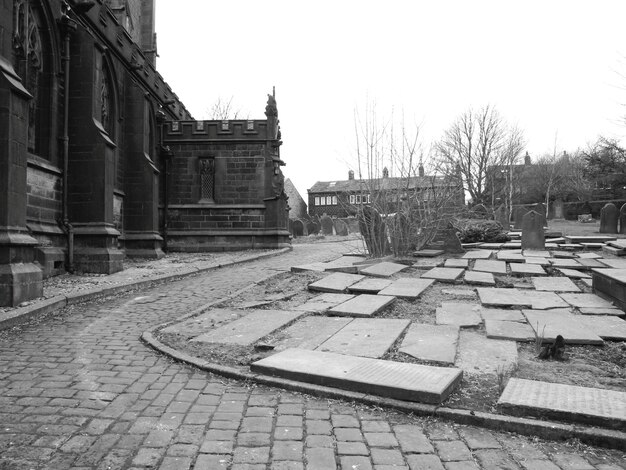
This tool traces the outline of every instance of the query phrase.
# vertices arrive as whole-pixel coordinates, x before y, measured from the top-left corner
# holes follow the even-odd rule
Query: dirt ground
[[[496,403],[509,378],[514,377],[623,391],[626,387],[626,342],[606,342],[604,346],[568,346],[564,361],[548,361],[537,359],[535,343],[518,343],[518,365],[513,369],[491,374],[464,374],[461,385],[444,404],[451,407],[493,412],[497,411]],[[320,294],[307,291],[308,284],[325,276],[325,272],[281,273],[219,306],[236,308],[246,303],[267,299],[267,303],[253,308],[288,310]],[[160,340],[171,346],[203,359],[244,369],[252,362],[273,353],[270,346],[281,339],[281,331],[288,326],[258,341],[255,347],[228,347],[218,344],[192,343],[185,337],[173,334],[159,334]],[[455,295],[442,291],[457,290],[467,293],[474,292],[470,286],[459,284],[445,284],[436,282],[415,301],[399,299],[374,317],[381,318],[401,318],[420,323],[435,324],[435,311],[442,301],[462,301],[474,304],[479,304],[477,296]],[[438,364],[421,361],[398,351],[402,336],[382,359],[442,366]],[[499,285],[510,285],[514,283],[531,283],[526,279],[512,278],[508,276],[498,276]],[[402,272],[401,277],[419,277],[420,270],[411,268]],[[579,282],[579,287],[590,293],[590,289]],[[241,316],[246,315],[246,310],[241,308]],[[484,331],[482,324],[476,331]]]

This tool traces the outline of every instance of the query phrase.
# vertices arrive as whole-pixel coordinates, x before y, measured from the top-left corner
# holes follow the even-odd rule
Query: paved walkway
[[[121,297],[66,308],[63,312],[41,321],[0,332],[0,469],[117,469],[140,468],[179,469],[369,469],[473,468],[618,469],[617,462],[624,454],[577,446],[569,446],[415,417],[231,381],[199,371],[162,357],[138,341],[141,333],[157,324],[174,319],[202,305],[297,264],[331,259],[348,250],[345,244],[326,243],[313,245],[296,245],[291,253],[217,270]]]

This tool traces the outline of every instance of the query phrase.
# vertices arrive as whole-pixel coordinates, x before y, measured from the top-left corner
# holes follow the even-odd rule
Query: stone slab
[[[309,284],[308,289],[312,291],[339,293],[344,293],[348,287],[364,279],[364,276],[360,275],[337,272],[330,275],[318,281]]]
[[[410,327],[401,344],[399,351],[421,360],[430,361],[448,364],[454,364],[456,356],[459,333],[459,327],[452,325],[434,325],[413,323]]]
[[[366,317],[370,317],[382,310],[389,305],[395,300],[395,297],[378,295],[365,294],[361,294],[343,303],[329,309],[327,313],[330,315],[339,316]]]
[[[476,288],[481,302],[484,307],[507,307],[530,308],[542,310],[552,308],[568,307],[568,304],[558,295],[552,292],[540,292],[529,289],[525,290],[506,288]]]
[[[585,269],[583,265],[579,263],[579,261],[575,259],[555,258],[550,259],[551,266],[556,268],[577,269]]]
[[[438,367],[358,357],[354,357],[324,352],[295,349],[289,349],[253,363],[250,369],[256,373],[264,373],[304,382],[350,390],[358,392],[404,400],[438,404],[445,400],[461,381],[462,370],[448,367]]]
[[[553,250],[552,253],[552,257],[566,259],[575,258],[576,256],[575,254],[569,251],[557,250]]]
[[[522,243],[521,245],[521,241],[511,241],[503,244],[501,248],[506,250],[511,249],[521,249]]]
[[[460,327],[469,327],[478,326],[482,321],[480,313],[481,305],[464,302],[442,302],[441,306],[436,308],[436,323],[439,325],[454,325]]]
[[[614,308],[614,306],[611,302],[600,297],[595,294],[589,293],[581,293],[577,294],[571,293],[563,293],[559,295],[563,299],[569,304],[574,307],[581,308]]]
[[[626,240],[622,239],[616,239],[618,240],[614,240],[606,242],[607,245],[620,249],[626,249]]]
[[[445,252],[444,250],[432,249],[424,249],[422,250],[414,251],[413,256],[418,257],[434,257],[439,256],[444,254]]]
[[[581,243],[581,244],[584,248],[582,249],[593,250],[597,250],[601,249],[605,245],[602,243]],[[602,255],[598,253],[586,253],[588,254],[592,254],[596,256],[597,257],[601,257]],[[579,258],[580,257],[580,253],[578,253]]]
[[[436,267],[422,274],[421,278],[426,279],[433,279],[442,282],[456,282],[460,278],[464,271],[464,268],[454,268]]]
[[[593,273],[601,274],[603,276],[607,278],[622,284],[626,284],[626,269],[601,268],[599,269],[593,269]]]
[[[579,259],[593,259],[602,258],[602,255],[597,253],[589,252],[581,252],[576,254]]]
[[[161,330],[161,332],[183,335],[189,337],[194,337],[200,334],[211,330],[222,325],[227,324],[235,320],[241,316],[241,311],[235,309],[225,308],[213,309],[200,315],[189,318],[182,322],[171,325]]]
[[[523,250],[523,252],[524,257],[545,258],[549,258],[550,256],[550,252],[545,250],[539,250],[527,249]]]
[[[348,288],[349,292],[359,294],[377,294],[381,290],[389,286],[392,282],[391,280],[379,278],[367,278],[352,285]]]
[[[502,247],[504,243],[482,243],[481,248],[485,249],[494,250],[498,250]]]
[[[587,307],[587,308],[584,307],[579,309],[580,313],[583,315],[610,315],[615,316],[622,317],[626,316],[626,312],[618,308],[591,308]]]
[[[300,272],[305,272],[309,271],[318,272],[324,272],[326,268],[326,263],[322,262],[315,262],[317,263],[312,263],[301,265],[291,267],[291,272],[297,273]]]
[[[475,261],[473,268],[474,271],[486,272],[494,274],[500,274],[507,275],[506,262],[497,260],[485,260],[479,259]]]
[[[526,322],[510,321],[506,321],[489,319],[485,321],[485,328],[487,338],[527,342],[534,341],[535,337],[534,331]]]
[[[324,312],[333,307],[354,298],[354,295],[348,294],[327,293],[314,297],[305,303],[295,307],[294,310],[310,312]]]
[[[577,279],[581,279],[585,278],[589,279],[592,277],[588,274],[577,270],[572,269],[562,268],[556,268],[556,271],[569,278]]]
[[[465,271],[464,281],[469,284],[491,286],[495,286],[495,280],[493,274],[484,272],[474,271]]]
[[[548,274],[546,272],[540,264],[535,264],[526,262],[528,263],[511,263],[510,265],[511,275],[520,276],[545,276]]]
[[[467,268],[469,264],[469,260],[467,259],[450,258],[445,260],[444,267],[449,268]]]
[[[337,333],[315,349],[324,352],[331,352],[341,354],[356,356],[376,358],[382,357],[391,347],[398,338],[409,326],[411,320],[397,319],[386,319],[356,318]]]
[[[543,266],[548,266],[551,264],[549,258],[537,257],[526,257],[525,259],[525,263],[528,264],[533,264]]]
[[[508,262],[513,263],[525,263],[525,257],[520,253],[503,251],[497,252],[496,258],[499,260]]]
[[[379,295],[388,295],[403,298],[414,299],[418,298],[421,293],[433,284],[435,281],[431,279],[413,278],[401,278],[396,280],[389,286],[378,292]]]
[[[576,260],[579,264],[585,268],[589,269],[598,268],[604,268],[607,266],[601,261],[603,260],[593,259],[580,258]]]
[[[369,276],[386,278],[391,276],[409,267],[407,265],[390,262],[380,262],[360,270],[360,273]]]
[[[584,344],[599,345],[603,344],[603,340],[596,334],[583,325],[580,320],[582,316],[573,314],[567,309],[554,309],[550,310],[522,310],[528,322],[538,336],[542,336],[546,342],[555,342],[556,336],[561,335],[567,344]]]
[[[570,243],[607,243],[605,242],[616,240],[616,237],[611,236],[599,235],[589,235],[585,236],[575,235],[566,235],[564,238]]]
[[[577,319],[591,331],[605,340],[626,341],[626,321],[616,316],[602,315],[604,316],[594,316],[582,315]]]
[[[514,309],[503,309],[487,308],[481,307],[479,312],[485,321],[489,320],[504,321],[512,321],[526,323],[526,319],[520,310]]]
[[[464,254],[462,258],[467,259],[489,259],[491,256],[493,252],[492,250],[471,250]]]
[[[253,310],[245,316],[194,338],[192,341],[197,342],[205,342],[226,344],[249,345],[253,343],[277,329],[295,320],[305,312],[297,311],[267,310]]]
[[[444,260],[440,258],[424,258],[422,259],[418,259],[413,265],[414,268],[423,269],[429,269],[443,265]]]
[[[442,289],[441,292],[444,295],[446,295],[458,297],[471,299],[476,298],[476,294],[473,289],[457,288],[449,288],[447,289]]]
[[[580,292],[580,290],[569,278],[565,277],[533,277],[531,280],[536,290],[540,291],[559,292]]]
[[[626,269],[626,259],[619,259],[603,258],[599,260],[599,261],[610,268],[617,269]]]
[[[543,382],[524,379],[510,378],[498,402],[502,410],[519,416],[533,415],[539,417],[562,419],[568,421],[616,428],[622,430],[626,429],[626,392],[562,384]]]
[[[331,337],[353,320],[353,318],[312,316],[308,316],[298,321],[281,332],[280,337],[274,344],[276,351],[297,347],[296,348],[313,350]]]
[[[456,366],[460,368],[465,372],[472,374],[494,374],[499,370],[506,370],[514,367],[518,360],[517,347],[516,342],[512,341],[492,339],[487,338],[481,333],[471,330],[460,330],[459,349]]]

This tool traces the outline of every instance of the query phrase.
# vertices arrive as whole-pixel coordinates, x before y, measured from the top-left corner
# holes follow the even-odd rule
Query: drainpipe
[[[62,224],[67,236],[67,253],[66,270],[72,274],[74,271],[74,233],[73,226],[69,223],[68,208],[68,183],[69,151],[69,128],[68,124],[69,118],[69,93],[70,71],[70,41],[71,35],[77,30],[77,23],[68,16],[66,11],[61,18],[60,25],[64,38],[64,53],[62,58],[64,81],[63,127],[61,140],[62,142],[63,178],[62,187]]]

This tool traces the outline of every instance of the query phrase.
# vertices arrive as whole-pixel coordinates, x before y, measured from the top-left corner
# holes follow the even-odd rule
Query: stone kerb
[[[608,203],[601,209],[600,218],[600,226],[599,233],[611,233],[613,234],[618,233],[617,227],[618,221],[618,211],[616,206],[612,203]]]

